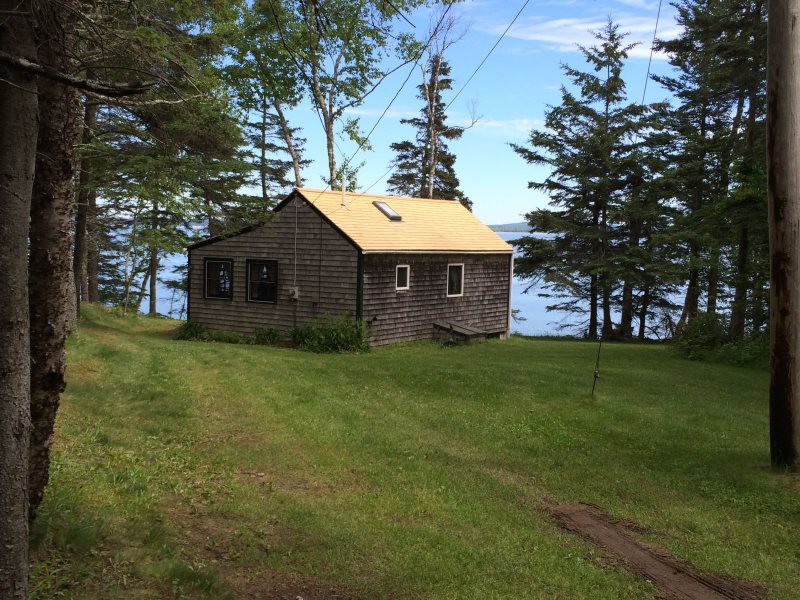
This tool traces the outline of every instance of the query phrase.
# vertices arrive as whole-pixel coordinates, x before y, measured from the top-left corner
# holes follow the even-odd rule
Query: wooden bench
[[[453,321],[437,321],[433,322],[434,329],[445,334],[445,340],[452,343],[461,342],[468,342],[478,340],[484,340],[489,334],[489,332],[484,331],[467,324]]]

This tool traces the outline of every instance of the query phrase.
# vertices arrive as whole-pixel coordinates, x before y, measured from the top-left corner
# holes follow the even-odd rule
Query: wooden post
[[[800,374],[798,362],[800,347],[800,0],[769,0],[768,23],[767,143],[771,279],[770,296],[771,367],[770,394],[770,447],[772,465],[800,470]]]

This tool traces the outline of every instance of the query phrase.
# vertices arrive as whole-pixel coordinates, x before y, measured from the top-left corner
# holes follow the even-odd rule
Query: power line
[[[492,47],[464,84],[445,108],[445,112],[459,96],[482,67],[517,20],[531,0],[526,0],[515,16]]]
[[[514,24],[530,2],[530,0],[526,0],[498,39],[456,94],[444,109],[446,111],[459,96],[482,67]],[[369,191],[389,174],[394,169],[391,166],[386,172],[367,188],[365,192]],[[452,5],[450,3],[448,10]]]
[[[368,193],[371,189],[386,177],[395,168],[392,166],[382,175],[376,180],[366,189],[364,193]]]
[[[373,126],[368,133],[364,140],[361,141],[353,154],[343,162],[343,169],[346,169],[355,157],[368,142],[371,136],[404,88],[423,56],[438,33],[441,26],[453,5],[449,3],[446,8],[425,44],[416,57],[413,64],[401,86],[394,95]],[[314,204],[318,198],[330,188],[331,184],[330,181],[326,186],[314,199],[311,203]],[[370,189],[376,184],[372,184],[369,189]]]
[[[644,106],[647,87],[649,79],[655,44],[656,42],[662,4],[662,0],[659,0],[658,9],[650,51],[646,77],[640,106]],[[601,333],[597,354],[594,372],[594,376],[591,395],[594,399],[595,390],[600,374],[600,360],[603,340]],[[636,142],[641,135],[637,129],[636,136]]]
[[[351,157],[344,163],[348,165],[368,141],[370,137],[404,88],[419,63],[420,60],[438,33],[439,29],[444,21],[453,4],[448,4],[439,21],[427,41],[425,45],[416,58],[404,81],[380,116],[367,135],[365,139],[358,147]]]
[[[648,63],[647,72],[643,92],[641,104],[644,105],[646,92],[649,79],[656,40],[662,5],[662,0],[659,0],[657,16],[654,31],[653,39],[651,45]]]

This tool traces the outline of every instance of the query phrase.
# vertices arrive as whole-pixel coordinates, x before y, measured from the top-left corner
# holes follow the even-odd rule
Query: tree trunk
[[[763,333],[765,325],[768,321],[768,315],[767,296],[764,284],[760,279],[754,282],[752,292],[752,324],[754,336]]]
[[[602,211],[601,222],[602,240],[601,244],[602,248],[602,275],[600,279],[602,290],[602,299],[603,321],[601,333],[603,339],[609,339],[613,337],[613,323],[611,315],[611,289],[610,278],[607,266],[607,251],[608,245],[607,222],[607,210],[604,204]]]
[[[596,340],[598,335],[598,277],[596,273],[593,273],[590,277],[590,313],[588,334],[587,337],[591,340]]]
[[[611,313],[611,293],[607,275],[607,274],[603,276],[602,291],[602,300],[603,322],[601,332],[603,339],[611,339],[613,336],[613,323]]]
[[[771,461],[774,466],[800,469],[800,365],[797,360],[800,349],[800,172],[797,167],[800,154],[800,29],[797,24],[800,19],[800,0],[770,0],[768,7],[769,28],[768,33],[767,140],[771,282],[770,293],[771,368],[770,391],[770,439]]]
[[[259,176],[261,188],[263,206],[269,205],[269,198],[267,180],[267,157],[266,153],[267,135],[267,127],[268,105],[266,99],[262,99],[261,111],[261,121],[259,127],[260,145],[259,149],[260,153]]]
[[[650,290],[648,286],[643,292],[639,309],[639,319],[638,338],[640,341],[644,341],[646,337],[646,333],[647,313],[649,308],[650,298]]]
[[[736,265],[736,276],[734,297],[731,309],[731,317],[729,334],[731,338],[738,339],[744,337],[746,321],[746,308],[747,292],[749,285],[748,268],[749,246],[749,233],[747,223],[742,223],[740,227]]]
[[[157,251],[151,251],[149,266],[149,308],[148,313],[150,317],[157,317],[157,284],[158,262]]]
[[[709,260],[708,285],[706,309],[709,314],[715,315],[717,310],[717,304],[718,296],[720,271],[719,273],[720,253],[719,248],[712,248],[711,256]]]
[[[75,300],[69,293],[71,272],[71,207],[73,196],[74,158],[79,129],[80,98],[75,88],[42,79],[39,85],[39,127],[30,223],[29,279],[31,364],[31,411],[32,429],[30,443],[29,485],[30,517],[34,519],[49,477],[50,449],[60,394],[64,388],[64,352],[67,305]],[[49,10],[51,18],[64,27],[37,30],[38,54],[40,62],[63,72],[71,72],[71,42],[68,37],[74,30],[74,13],[61,4],[53,4]]]
[[[73,269],[75,284],[75,294],[76,314],[80,315],[80,305],[82,298],[88,300],[88,283],[86,279],[87,247],[87,224],[89,208],[88,198],[91,175],[90,158],[84,154],[80,159],[80,172],[76,214],[73,259]],[[98,108],[97,102],[87,96],[85,101],[82,141],[84,146],[90,142]]]
[[[299,155],[294,145],[292,138],[292,134],[282,109],[279,103],[275,103],[274,105],[279,121],[284,140],[287,150],[291,157],[292,161],[295,178],[295,187],[301,187],[302,185],[301,168]]]
[[[334,137],[333,124],[326,123],[326,135],[327,151],[329,174],[330,179],[329,182],[329,186],[331,190],[339,190],[339,182],[337,181],[336,170],[336,164],[334,150]]]
[[[588,335],[588,339],[592,340],[596,340],[598,335],[598,299],[599,297],[598,274],[595,267],[595,271],[590,274],[590,318]],[[595,201],[593,204],[593,229],[595,234],[597,234],[599,225],[599,207]],[[596,238],[592,241],[593,251],[593,258],[596,262],[598,251],[598,241]]]
[[[97,214],[96,191],[90,190],[88,197],[87,230],[87,247],[86,270],[87,297],[89,302],[94,303],[99,302],[99,246],[97,220]]]
[[[696,265],[699,261],[699,247],[694,241],[690,245],[690,253],[692,265],[689,271],[689,276],[682,314],[681,315],[675,329],[675,334],[678,335],[686,324],[692,322],[696,317],[699,311],[699,288],[700,276],[699,269]]]
[[[438,160],[438,135],[436,119],[436,99],[438,98],[439,72],[442,57],[437,55],[432,62],[430,81],[426,86],[423,76],[423,87],[426,97],[426,103],[428,115],[427,131],[428,145],[428,155],[426,179],[426,192],[424,197],[433,198],[434,194],[436,174],[436,168]]]
[[[620,333],[623,339],[631,339],[633,335],[633,295],[634,279],[636,276],[635,266],[630,260],[626,267],[626,275],[623,282],[623,288],[621,302]],[[642,228],[641,223],[638,219],[631,219],[629,224],[630,234],[628,246],[630,255],[637,256],[640,243],[641,233]]]
[[[150,247],[150,253],[148,269],[150,278],[149,299],[149,308],[148,312],[149,316],[153,317],[157,316],[157,286],[158,264],[158,246],[153,242]],[[158,200],[153,200],[153,213],[151,217],[151,227],[154,237],[159,229],[159,209]]]
[[[745,218],[740,225],[739,234],[739,244],[737,253],[734,298],[731,311],[731,318],[729,335],[733,338],[741,338],[745,336],[747,305],[747,291],[750,284],[750,268],[749,264],[750,252],[749,227]],[[747,124],[746,158],[753,161],[757,160],[756,151],[756,139],[758,100],[758,88],[756,84],[758,73],[754,73],[751,78],[752,82],[748,91],[748,103],[749,101]],[[762,15],[762,5],[757,2],[754,17],[759,23]],[[759,202],[760,198],[750,198],[750,202]]]
[[[28,450],[30,434],[30,362],[27,258],[28,225],[35,160],[37,131],[37,79],[0,65],[0,144],[0,273],[0,549],[0,599],[23,600],[27,597],[28,550]],[[2,17],[0,21],[0,50],[31,59],[37,58],[32,26],[28,17]],[[0,11],[31,12],[30,0],[0,0]]]
[[[143,302],[150,279],[151,272],[148,262],[148,267],[144,273],[139,289],[135,296],[135,302],[133,303],[138,313],[139,308]],[[135,277],[132,273],[131,278]],[[133,284],[131,280],[131,287]]]
[[[623,287],[621,299],[620,334],[622,338],[627,340],[632,338],[633,306],[633,285],[628,277],[623,283]]]

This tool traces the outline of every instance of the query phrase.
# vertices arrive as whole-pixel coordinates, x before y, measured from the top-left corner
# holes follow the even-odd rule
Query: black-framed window
[[[464,266],[463,262],[458,264],[448,264],[447,291],[447,296],[452,297],[463,296],[464,278]]]
[[[247,259],[247,300],[254,302],[264,302],[277,303],[278,297],[278,260],[265,260]]]
[[[401,291],[408,290],[410,287],[410,265],[397,265],[396,270],[396,290]]]
[[[207,258],[205,261],[205,298],[233,299],[233,259],[227,259]]]

